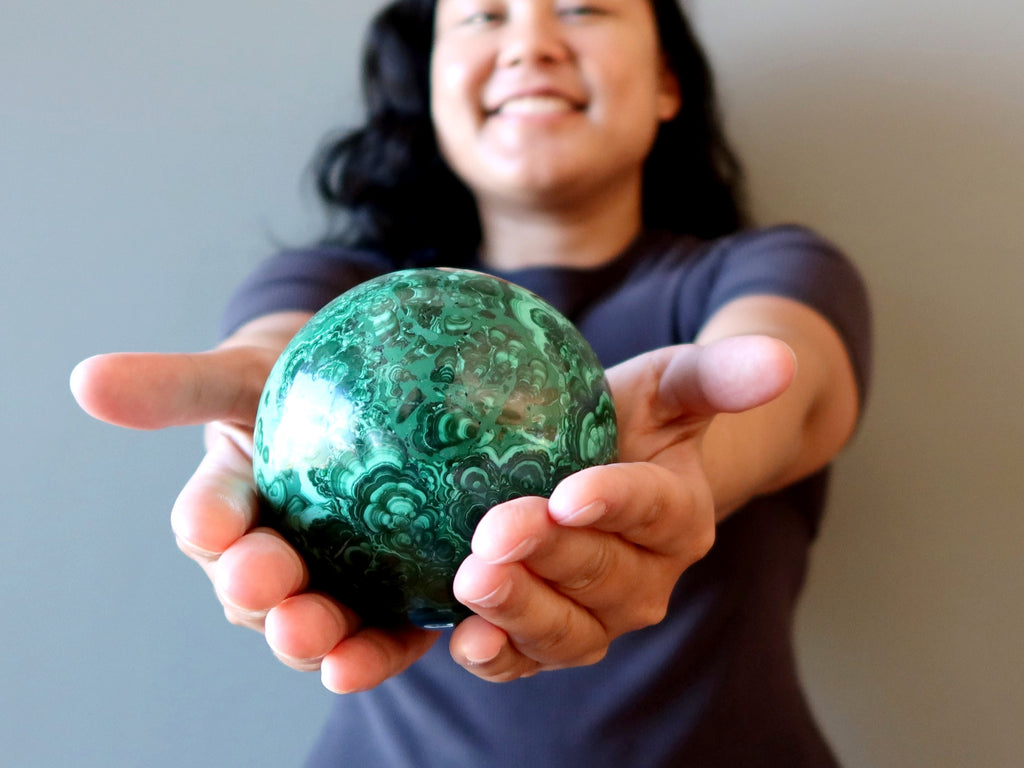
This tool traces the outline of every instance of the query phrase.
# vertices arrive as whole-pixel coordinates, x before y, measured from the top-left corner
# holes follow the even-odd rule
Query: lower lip
[[[540,123],[555,122],[578,116],[582,114],[582,110],[557,110],[559,111],[539,112],[507,112],[501,111],[491,114],[489,118],[507,121],[524,122],[531,123],[536,122]]]

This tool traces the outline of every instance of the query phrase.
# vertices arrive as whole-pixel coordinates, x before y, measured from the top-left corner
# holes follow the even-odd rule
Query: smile
[[[552,95],[530,95],[528,96],[514,97],[503,103],[493,114],[512,115],[545,115],[565,113],[579,111],[580,107],[564,97]]]

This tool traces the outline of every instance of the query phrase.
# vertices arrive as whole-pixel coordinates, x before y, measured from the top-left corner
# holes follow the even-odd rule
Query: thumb
[[[157,429],[166,427],[201,424],[219,420],[252,426],[264,383],[277,356],[271,351],[256,347],[228,347],[208,352],[193,354],[106,354],[88,358],[77,365],[71,374],[70,387],[79,405],[92,416],[115,425],[138,429]]]
[[[684,345],[661,350],[663,366],[658,383],[655,411],[666,421],[682,418],[704,418],[720,413],[736,413],[748,410],[774,400],[788,388],[796,372],[796,358],[790,347],[783,342],[768,336],[747,335],[727,338],[705,345]]]

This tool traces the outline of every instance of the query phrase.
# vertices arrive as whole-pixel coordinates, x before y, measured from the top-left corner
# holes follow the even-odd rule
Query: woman
[[[180,547],[207,570],[230,621],[264,631],[274,654],[296,669],[320,669],[325,686],[341,695],[311,759],[311,765],[833,765],[798,687],[790,640],[792,612],[823,501],[828,464],[854,430],[868,377],[869,331],[864,290],[848,262],[812,233],[795,227],[742,231],[735,164],[718,129],[705,61],[674,0],[405,0],[385,8],[372,27],[366,64],[368,125],[330,147],[321,160],[321,191],[345,213],[342,235],[320,247],[272,259],[243,286],[228,312],[229,336],[217,350],[194,356],[106,355],[82,363],[73,374],[73,389],[86,411],[113,423],[140,428],[207,422],[207,455],[173,507],[172,522]],[[439,643],[436,631],[363,627],[352,611],[308,589],[304,562],[278,535],[257,526],[250,454],[256,404],[270,365],[311,312],[353,284],[400,266],[424,263],[470,266],[509,278],[545,296],[575,321],[607,366],[619,416],[621,464],[587,470],[562,481],[550,499],[523,498],[493,508],[481,522],[454,584],[457,597],[475,612]]]

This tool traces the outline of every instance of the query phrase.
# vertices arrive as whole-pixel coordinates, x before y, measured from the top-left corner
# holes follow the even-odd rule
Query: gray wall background
[[[5,0],[0,7],[0,399],[3,553],[0,563],[0,764],[15,766],[297,765],[330,702],[315,676],[291,672],[272,659],[260,637],[225,623],[204,576],[174,548],[167,519],[171,502],[201,454],[197,429],[135,434],[93,422],[78,411],[66,389],[69,369],[84,356],[108,350],[191,350],[213,344],[218,314],[232,286],[279,241],[302,242],[316,234],[320,215],[301,173],[323,133],[356,117],[358,40],[376,1],[112,3],[101,0]],[[719,72],[731,129],[749,166],[757,212],[764,222],[798,220],[819,228],[856,256],[873,288],[879,331],[877,380],[869,417],[838,466],[838,481],[799,618],[798,642],[805,681],[826,730],[848,766],[1014,766],[1024,753],[1022,507],[1024,496],[1024,344],[1024,216],[1024,18],[1018,0],[988,0],[946,7],[924,0],[765,0],[755,3],[694,2],[694,12]]]

